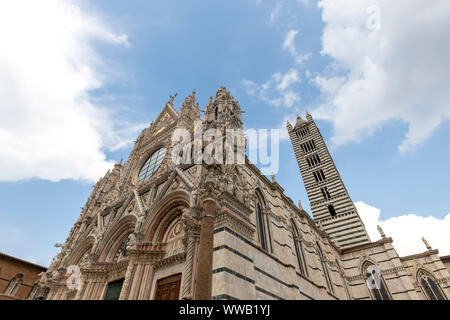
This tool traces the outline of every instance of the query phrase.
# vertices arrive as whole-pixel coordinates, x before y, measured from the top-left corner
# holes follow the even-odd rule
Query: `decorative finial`
[[[299,201],[298,199],[298,206],[300,210],[303,210],[302,204],[300,199]]]
[[[176,98],[177,94],[176,92],[174,96],[171,95],[170,98],[169,103],[173,105],[174,99]]]
[[[432,250],[432,249],[427,240],[423,237],[422,236],[422,241],[423,241],[425,245],[428,250]]]
[[[209,104],[212,104],[213,99],[212,95],[209,99]]]
[[[386,236],[383,230],[380,225],[377,225],[377,229],[380,234],[383,240],[384,238],[385,240]]]
[[[276,183],[276,177],[274,173],[271,174],[272,179],[272,183]]]
[[[306,112],[306,116],[307,120],[310,120],[311,122],[312,118],[311,114],[307,111]]]

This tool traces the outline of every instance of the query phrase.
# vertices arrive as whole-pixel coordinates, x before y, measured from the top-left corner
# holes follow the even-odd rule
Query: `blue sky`
[[[6,117],[0,121],[0,147],[3,151],[0,174],[0,251],[47,266],[57,251],[53,243],[63,242],[85,203],[96,180],[115,162],[127,158],[138,132],[156,118],[171,94],[178,93],[175,103],[178,108],[195,87],[201,107],[222,86],[226,86],[245,110],[244,123],[246,128],[283,128],[287,119],[294,123],[297,113],[311,112],[321,130],[343,179],[374,240],[376,224],[382,225],[402,254],[425,251],[419,237],[425,234],[431,245],[450,255],[450,173],[449,80],[436,61],[446,61],[450,46],[443,44],[439,30],[450,29],[449,22],[438,13],[413,5],[406,11],[386,1],[300,1],[255,0],[218,2],[204,1],[54,1],[29,9],[37,14],[30,19],[14,4],[0,4],[0,12],[19,19],[0,19],[0,28],[13,30],[1,48],[7,53],[0,56],[0,65],[6,72],[0,78],[0,109]],[[296,204],[300,199],[309,212],[309,205],[290,143],[286,138],[280,144],[280,169],[276,178]],[[381,10],[381,30],[368,30],[365,23],[369,16],[366,10],[373,3]],[[423,10],[425,18],[408,20],[406,27],[394,21],[403,15],[410,17]],[[449,8],[445,1],[436,1],[435,7],[447,12]],[[410,34],[406,28],[425,31]],[[423,49],[419,43],[425,41],[430,50]]]

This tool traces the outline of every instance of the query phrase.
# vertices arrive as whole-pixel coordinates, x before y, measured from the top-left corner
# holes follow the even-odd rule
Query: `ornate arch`
[[[155,214],[149,214],[143,226],[144,234],[144,242],[162,242],[165,232],[174,219],[181,215],[183,208],[189,208],[189,196],[187,192],[182,190],[177,190],[163,197],[156,205]]]
[[[93,235],[90,235],[80,243],[72,253],[68,260],[67,266],[74,265],[78,265],[81,261],[84,255],[90,251],[94,245],[95,239]]]
[[[113,259],[115,254],[122,245],[124,241],[128,234],[134,231],[135,226],[136,222],[136,217],[131,214],[124,217],[115,224],[103,238],[99,244],[97,248],[95,253],[97,253],[99,262],[111,262]]]

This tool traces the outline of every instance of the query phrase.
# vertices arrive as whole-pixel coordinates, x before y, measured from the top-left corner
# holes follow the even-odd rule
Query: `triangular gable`
[[[177,121],[179,117],[179,115],[175,108],[173,107],[171,103],[167,103],[157,118],[152,124],[149,129],[152,134],[153,135],[158,133]]]

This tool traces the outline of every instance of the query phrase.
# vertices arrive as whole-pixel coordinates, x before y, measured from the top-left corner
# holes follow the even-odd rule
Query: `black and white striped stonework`
[[[299,116],[293,129],[288,123],[288,129],[291,141],[304,184],[310,203],[312,214],[317,225],[320,229],[328,233],[333,242],[339,247],[346,248],[370,242],[367,232],[348,193],[321,134],[311,116],[307,113],[307,120],[303,120]]]

